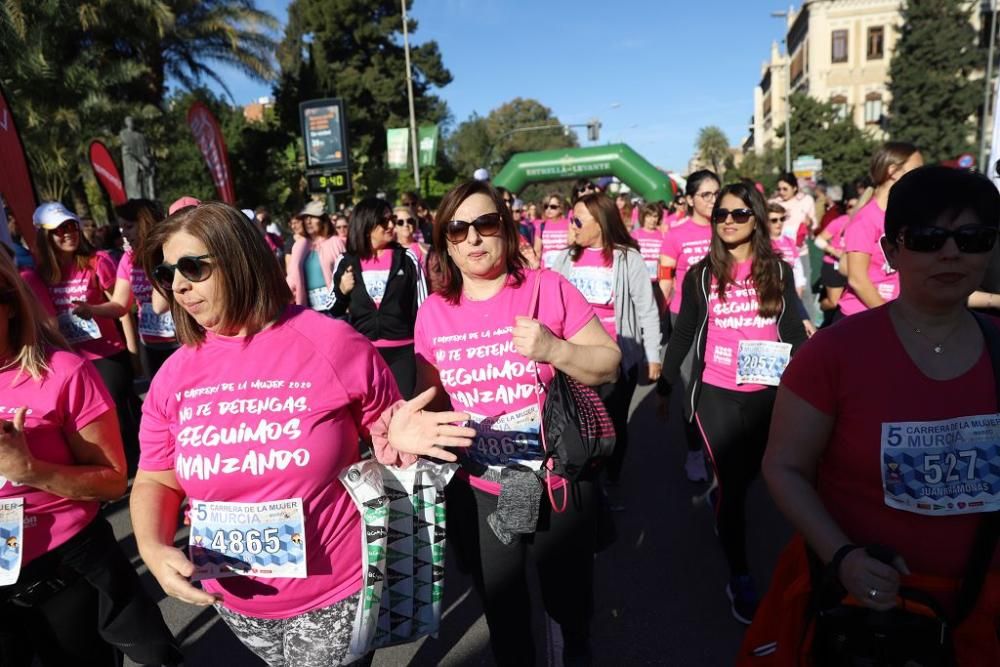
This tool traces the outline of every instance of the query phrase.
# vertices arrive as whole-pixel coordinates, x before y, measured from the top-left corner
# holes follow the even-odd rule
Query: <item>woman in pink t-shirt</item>
[[[101,501],[116,501],[127,491],[126,461],[113,404],[97,372],[90,363],[71,351],[53,324],[46,317],[7,255],[0,251],[0,527],[0,664],[29,666],[35,660],[48,667],[71,664],[107,665],[121,663],[120,650],[140,664],[176,664],[182,659],[154,603],[146,596],[135,572],[118,545],[109,524],[99,513]]]
[[[556,254],[569,245],[569,222],[565,215],[565,204],[562,196],[556,193],[552,193],[546,197],[543,209],[543,218],[536,222],[534,243],[535,253],[540,259],[540,266],[545,267],[549,265]]]
[[[816,205],[813,197],[800,191],[797,178],[792,173],[784,173],[779,176],[776,188],[777,196],[771,200],[783,206],[788,216],[783,225],[782,234],[796,242],[797,247],[802,248],[805,240],[816,225],[815,214]]]
[[[411,207],[405,206],[398,206],[393,209],[395,224],[394,230],[396,242],[401,246],[413,252],[422,267],[429,247],[427,243],[416,239],[418,221]]]
[[[291,294],[265,242],[236,209],[221,203],[208,203],[172,217],[155,228],[143,246],[143,266],[151,266],[156,288],[168,299],[182,346],[153,378],[143,409],[140,462],[131,497],[131,518],[140,555],[166,593],[197,606],[215,605],[225,622],[248,647],[269,664],[340,664],[346,653],[363,583],[360,515],[337,475],[359,459],[358,440],[370,441],[382,463],[413,463],[415,453],[451,461],[457,457],[440,446],[468,446],[473,430],[449,424],[469,418],[465,413],[423,411],[433,391],[404,404],[388,367],[369,342],[347,324],[298,306],[288,306]],[[178,511],[185,496],[190,503],[192,562],[174,543]],[[204,588],[194,588],[190,578],[197,572]]]
[[[582,293],[611,338],[617,341],[622,353],[622,361],[618,380],[598,387],[598,393],[604,402],[615,428],[616,444],[607,466],[607,481],[612,488],[619,484],[628,443],[628,415],[632,397],[639,379],[657,381],[661,366],[659,314],[653,294],[646,266],[637,244],[622,225],[618,210],[610,199],[602,194],[592,194],[582,198],[574,205],[572,222],[576,228],[574,244],[555,257],[552,268],[567,277]],[[617,510],[624,509],[623,501],[616,488],[611,501]]]
[[[776,386],[789,357],[806,338],[801,309],[791,269],[772,248],[765,200],[753,186],[740,182],[724,186],[713,210],[713,232],[710,253],[688,273],[683,285],[684,301],[667,347],[662,377],[657,387],[664,411],[686,355],[694,350],[692,377],[684,396],[710,457],[717,481],[708,496],[715,510],[718,534],[730,569],[730,579],[726,589],[734,618],[749,625],[756,609],[757,593],[747,563],[745,501],[750,482],[756,477],[765,448]]]
[[[418,311],[415,335],[419,387],[438,387],[443,407],[450,403],[467,411],[478,433],[459,473],[447,488],[448,533],[473,575],[474,584],[482,600],[490,632],[490,643],[498,665],[534,665],[536,646],[525,564],[529,557],[538,569],[545,612],[561,626],[566,661],[588,659],[593,589],[593,567],[600,493],[592,479],[582,479],[570,486],[555,482],[553,495],[570,498],[564,512],[555,512],[547,501],[539,475],[544,455],[539,437],[540,421],[535,369],[539,363],[542,382],[550,382],[553,366],[586,385],[597,385],[614,380],[621,354],[579,291],[557,272],[527,270],[518,249],[518,231],[498,192],[490,184],[472,181],[454,188],[440,203],[435,224],[434,248],[441,250],[443,283]],[[529,313],[534,286],[538,287],[537,313]]]

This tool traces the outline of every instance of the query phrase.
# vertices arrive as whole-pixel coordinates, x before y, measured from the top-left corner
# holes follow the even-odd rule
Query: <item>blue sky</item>
[[[718,124],[734,146],[745,136],[753,108],[753,88],[759,80],[761,63],[768,58],[771,42],[783,38],[784,20],[770,17],[770,12],[789,8],[780,0],[619,0],[604,3],[591,0],[414,0],[411,13],[419,28],[411,37],[413,44],[435,39],[454,81],[436,92],[447,101],[457,124],[474,112],[484,115],[512,97],[533,97],[552,109],[563,123],[584,123],[593,116],[602,121],[601,143],[624,141],[658,166],[684,172],[700,127]],[[243,104],[270,93],[270,85],[252,82],[240,74],[220,67],[237,102]],[[285,23],[288,0],[258,0],[258,5]]]

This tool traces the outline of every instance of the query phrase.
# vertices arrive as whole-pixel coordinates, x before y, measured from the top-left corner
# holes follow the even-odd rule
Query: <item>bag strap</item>
[[[977,528],[973,541],[973,545],[957,597],[955,624],[960,624],[974,609],[995,552],[1000,530],[1000,511],[995,510],[984,515]],[[994,381],[996,385],[996,398],[1000,412],[1000,331],[989,318],[979,313],[973,312],[978,324],[982,331],[993,370]]]

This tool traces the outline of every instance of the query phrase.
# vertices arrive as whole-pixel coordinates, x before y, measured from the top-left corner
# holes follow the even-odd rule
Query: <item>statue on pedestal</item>
[[[132,199],[144,199],[155,200],[154,178],[155,174],[155,163],[145,137],[142,133],[134,129],[134,120],[130,117],[125,117],[125,126],[120,132],[119,137],[122,143],[122,161],[124,181],[127,198]]]

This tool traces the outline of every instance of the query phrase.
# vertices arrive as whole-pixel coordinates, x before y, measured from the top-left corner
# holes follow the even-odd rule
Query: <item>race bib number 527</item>
[[[883,423],[881,437],[881,464],[885,503],[891,507],[920,514],[937,516],[994,511],[1000,509],[1000,475],[997,470],[1000,459],[1000,413],[926,422],[899,422]]]

